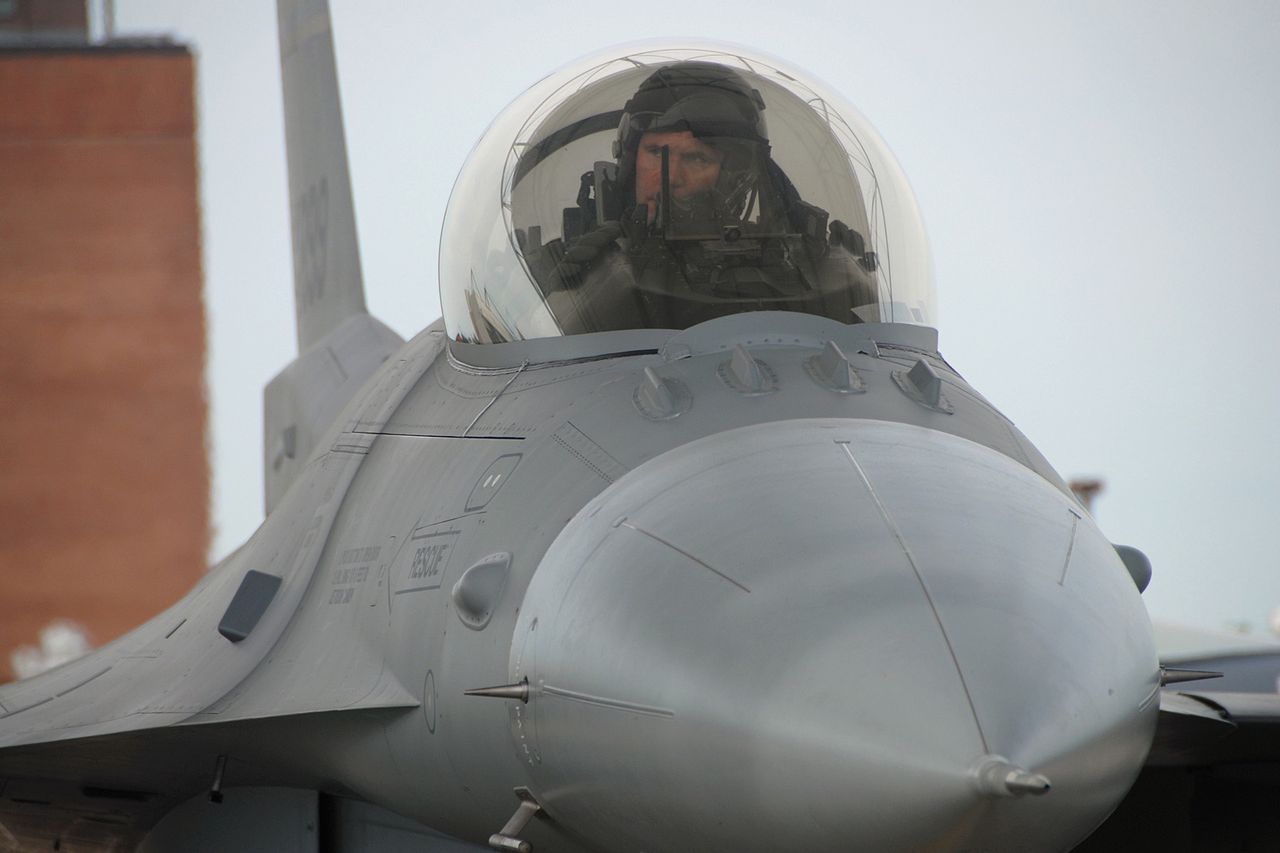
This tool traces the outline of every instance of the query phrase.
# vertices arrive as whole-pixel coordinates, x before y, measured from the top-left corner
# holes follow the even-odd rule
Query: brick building
[[[201,575],[207,562],[209,477],[206,457],[205,348],[195,134],[194,63],[189,49],[165,42],[87,44],[84,2],[0,0],[0,412],[0,682],[9,678],[12,649],[38,643],[40,629],[58,618],[83,624],[94,644],[107,642],[178,600]]]

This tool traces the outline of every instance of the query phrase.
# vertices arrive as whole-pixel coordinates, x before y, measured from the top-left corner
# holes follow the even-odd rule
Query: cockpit
[[[889,151],[865,119],[841,99],[781,64],[734,48],[688,46],[623,48],[583,60],[541,81],[501,113],[472,152],[451,195],[441,246],[441,300],[449,337],[469,343],[496,343],[630,329],[682,330],[721,316],[756,311],[789,311],[826,317],[848,325],[875,321],[933,325],[935,297],[928,245],[910,188]]]

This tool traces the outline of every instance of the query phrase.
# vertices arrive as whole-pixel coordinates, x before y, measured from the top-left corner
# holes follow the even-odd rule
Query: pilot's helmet
[[[726,315],[757,311],[792,311],[848,322],[933,322],[932,264],[912,194],[895,161],[866,121],[843,101],[778,61],[723,46],[643,46],[593,56],[542,81],[500,114],[468,159],[451,198],[441,249],[441,297],[449,336],[459,341],[486,343],[630,329],[679,330]]]

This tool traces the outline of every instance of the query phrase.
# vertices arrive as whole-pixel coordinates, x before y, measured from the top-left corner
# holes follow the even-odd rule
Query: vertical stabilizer
[[[293,248],[295,301],[299,355],[270,382],[264,392],[264,496],[267,513],[282,499],[343,408],[386,359],[404,343],[400,337],[366,311],[327,0],[278,0],[278,11]]]
[[[366,312],[348,165],[344,136],[328,0],[278,0],[278,11],[294,268],[295,303],[299,352],[304,352],[349,317]]]

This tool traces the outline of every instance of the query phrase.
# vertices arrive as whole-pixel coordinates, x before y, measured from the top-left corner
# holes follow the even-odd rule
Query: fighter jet
[[[885,144],[854,107],[800,70],[742,47],[685,43],[630,45],[589,56],[539,81],[495,119],[462,168],[445,217],[440,275],[443,318],[406,343],[365,311],[328,13],[323,2],[282,0],[280,21],[300,355],[266,389],[264,525],[168,612],[87,657],[0,691],[0,849],[677,851],[1046,851],[1218,843],[1211,814],[1232,783],[1256,794],[1275,779],[1277,697],[1170,693],[1165,685],[1211,674],[1162,668],[1140,594],[1152,569],[1138,550],[1111,544],[1033,444],[939,355],[929,246],[910,188]],[[1225,829],[1236,850],[1271,831],[1251,807]]]

